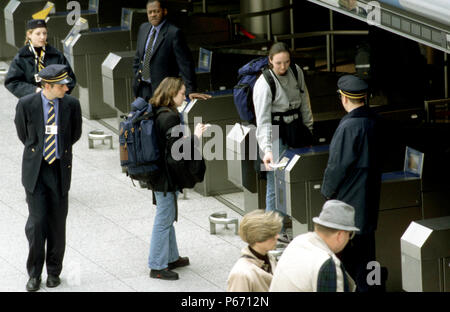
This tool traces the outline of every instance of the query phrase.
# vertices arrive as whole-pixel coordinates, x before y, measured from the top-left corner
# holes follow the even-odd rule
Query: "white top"
[[[269,291],[278,292],[317,292],[317,283],[319,272],[323,264],[331,258],[333,259],[336,269],[336,279],[337,283],[336,288],[337,292],[344,292],[344,284],[343,273],[341,269],[341,262],[317,233],[313,232],[309,232],[298,236],[290,243],[283,253],[278,262]],[[347,273],[350,290],[354,291],[356,287],[354,282]]]
[[[271,70],[270,72],[274,79],[277,92],[274,100],[272,103],[272,93],[269,85],[263,75],[258,78],[254,86],[253,93],[253,99],[257,124],[256,135],[259,146],[264,153],[272,150],[272,112],[283,112],[300,107],[300,111],[302,115],[303,122],[312,132],[313,128],[313,118],[311,110],[309,95],[301,68],[297,64],[296,66],[298,73],[298,82],[295,81],[295,77],[290,67],[286,76],[276,76]],[[286,92],[285,88],[290,90],[296,88],[299,97],[295,98],[295,92]],[[303,94],[298,90],[299,85],[304,92]]]

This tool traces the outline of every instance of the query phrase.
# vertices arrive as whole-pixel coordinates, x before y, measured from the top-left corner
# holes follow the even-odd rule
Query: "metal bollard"
[[[105,144],[105,140],[109,140],[110,142],[110,148],[113,149],[113,147],[112,134],[105,134],[103,130],[92,130],[94,131],[90,131],[88,135],[88,139],[89,149],[95,148],[94,147],[94,140],[102,140],[102,144]]]
[[[210,234],[216,234],[216,224],[224,224],[226,229],[228,229],[228,224],[234,224],[235,226],[235,233],[237,236],[238,232],[238,219],[236,218],[227,218],[227,213],[225,212],[217,212],[215,213],[214,213],[209,216],[210,228]]]

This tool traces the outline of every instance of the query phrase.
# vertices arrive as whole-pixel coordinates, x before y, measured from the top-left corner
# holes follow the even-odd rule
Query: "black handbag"
[[[277,112],[272,114],[272,124],[280,126],[279,130],[280,136],[285,144],[292,148],[299,148],[313,145],[313,136],[310,130],[306,126],[303,122],[302,115],[299,109],[294,109],[281,113]],[[283,117],[288,116],[293,116],[297,113],[298,117],[294,119],[289,123],[285,122]],[[279,116],[279,120],[275,120],[275,116]]]

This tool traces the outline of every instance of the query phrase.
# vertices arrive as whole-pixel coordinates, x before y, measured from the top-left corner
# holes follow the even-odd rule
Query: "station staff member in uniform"
[[[194,93],[196,86],[195,66],[193,58],[181,30],[166,20],[167,10],[167,1],[161,0],[148,0],[146,8],[149,22],[141,25],[138,33],[136,54],[133,63],[134,78],[133,85],[134,96],[143,98],[147,101],[151,98],[154,92],[164,78],[169,77],[178,77],[180,73],[186,87],[186,93],[190,99],[198,98],[205,99],[212,97],[206,94]]]
[[[72,145],[80,138],[82,129],[82,121],[80,104],[78,100],[65,94],[68,90],[67,84],[71,83],[67,67],[60,64],[54,64],[46,67],[40,71],[38,75],[42,81],[42,91],[20,98],[16,108],[15,123],[18,136],[24,145],[22,168],[22,183],[25,189],[29,212],[29,216],[25,228],[26,235],[29,242],[29,253],[27,263],[27,270],[30,278],[26,286],[27,291],[35,291],[39,289],[41,280],[41,274],[45,260],[48,274],[47,287],[55,287],[59,285],[65,248],[65,227],[68,208],[68,193],[71,181],[72,161]]]
[[[67,85],[69,95],[76,84],[76,78],[65,56],[59,51],[47,43],[47,27],[44,19],[34,19],[27,22],[25,46],[20,49],[12,61],[5,79],[5,87],[18,98],[22,97],[29,94],[41,92],[41,88],[37,80],[37,73],[45,67],[51,64],[62,64],[67,66],[67,70],[71,81]]]
[[[352,75],[345,75],[338,80],[338,92],[343,106],[348,114],[342,118],[330,144],[329,157],[324,176],[321,192],[328,199],[337,199],[355,207],[355,225],[361,230],[342,252],[342,259],[346,268],[357,284],[357,291],[364,292],[370,290],[367,281],[367,264],[371,261],[375,261],[375,231],[377,227],[381,181],[381,166],[380,162],[382,158],[380,141],[381,135],[380,119],[365,103],[368,86],[362,79]]]

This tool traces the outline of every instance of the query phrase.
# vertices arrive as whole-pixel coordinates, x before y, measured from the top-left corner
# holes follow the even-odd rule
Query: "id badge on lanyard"
[[[58,126],[54,125],[46,125],[45,128],[45,134],[48,135],[57,135],[58,133]]]

